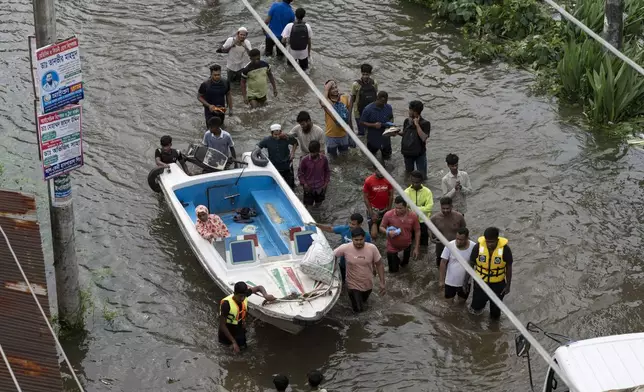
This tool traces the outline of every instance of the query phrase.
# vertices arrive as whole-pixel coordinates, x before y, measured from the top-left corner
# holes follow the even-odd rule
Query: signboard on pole
[[[76,169],[83,165],[83,159],[81,121],[82,110],[80,104],[51,113],[42,115],[38,117],[38,137],[40,148],[42,152],[42,163],[44,179],[48,180]]]
[[[42,113],[49,113],[70,104],[78,103],[84,96],[78,39],[75,37],[68,39],[36,50],[36,60],[37,78],[34,82],[38,83]]]

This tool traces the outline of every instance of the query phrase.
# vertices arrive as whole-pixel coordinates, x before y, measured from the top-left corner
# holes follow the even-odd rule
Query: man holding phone
[[[443,196],[451,198],[453,202],[453,208],[464,216],[467,210],[466,201],[466,196],[472,192],[472,188],[469,176],[467,172],[458,169],[459,157],[455,154],[450,153],[446,157],[446,161],[449,171],[442,179],[441,185]]]

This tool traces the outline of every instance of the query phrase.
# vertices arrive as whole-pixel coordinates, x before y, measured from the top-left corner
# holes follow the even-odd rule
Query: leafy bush
[[[592,90],[588,100],[589,104],[586,113],[591,120],[598,123],[615,123],[630,117],[634,117],[644,114],[644,109],[641,104],[644,99],[644,77],[627,64],[614,56],[605,54],[599,70],[593,69],[587,70],[587,77]],[[625,50],[625,54],[630,55],[639,61],[643,57],[641,49],[637,44],[629,44]]]
[[[559,96],[573,103],[583,103],[592,91],[588,77],[588,72],[599,70],[603,57],[601,45],[592,39],[586,39],[581,45],[575,41],[571,40],[564,46],[563,55],[557,66],[557,72],[561,86],[559,90]]]
[[[542,92],[554,93],[563,100],[583,105],[588,118],[597,123],[609,123],[644,115],[644,106],[640,104],[644,99],[644,78],[611,54],[605,53],[599,44],[590,38],[572,23],[553,19],[551,10],[536,0],[410,0],[429,6],[438,16],[461,26],[465,41],[465,52],[471,58],[480,62],[490,62],[498,58],[537,70],[537,89]],[[596,33],[602,33],[604,21],[604,0],[577,0],[571,13]],[[644,0],[625,0],[624,41],[635,42],[644,34]],[[634,43],[626,46],[630,57],[640,64],[644,58],[644,50]]]

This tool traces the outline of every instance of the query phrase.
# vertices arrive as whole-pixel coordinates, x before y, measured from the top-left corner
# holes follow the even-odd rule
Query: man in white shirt
[[[318,126],[313,124],[309,113],[305,111],[301,111],[298,115],[296,120],[298,124],[289,132],[289,135],[293,136],[297,141],[303,155],[309,154],[308,146],[310,142],[314,140],[320,143],[322,152],[326,151],[325,148],[325,132]]]
[[[250,41],[246,39],[248,32],[245,27],[240,27],[235,36],[228,38],[224,43],[219,51],[219,52],[228,53],[227,65],[227,79],[229,83],[241,81],[241,70],[250,62],[248,53],[252,48]]]
[[[304,70],[308,69],[311,50],[311,43],[312,31],[310,25],[304,22],[305,12],[304,8],[298,8],[295,12],[296,19],[294,23],[290,23],[286,25],[281,35],[284,46],[289,45],[289,52],[296,60],[301,68]],[[289,62],[291,66],[293,65]]]
[[[457,294],[461,302],[465,302],[469,294],[469,287],[463,287],[467,274],[465,270],[447,246],[443,250],[441,257],[440,274],[439,287],[444,287],[446,299],[453,299]],[[466,261],[470,261],[471,252],[476,244],[469,239],[469,230],[466,228],[460,228],[457,233],[456,239],[450,242],[456,247],[458,252]]]
[[[467,210],[466,199],[466,195],[472,193],[472,187],[469,176],[467,172],[458,170],[459,157],[455,154],[447,154],[446,161],[447,165],[450,171],[442,178],[441,188],[442,187],[443,198],[446,196],[451,198],[453,202],[453,208],[464,216]]]
[[[47,73],[45,78],[45,82],[42,86],[43,91],[48,92],[52,92],[56,90],[57,90],[58,85],[58,81],[54,80],[52,72],[48,72],[50,73]]]

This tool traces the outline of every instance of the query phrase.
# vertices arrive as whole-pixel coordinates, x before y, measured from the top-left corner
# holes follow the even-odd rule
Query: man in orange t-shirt
[[[378,227],[383,216],[392,206],[394,190],[392,185],[387,181],[374,165],[374,173],[366,178],[363,187],[363,197],[367,212],[368,225],[372,238],[376,239],[378,232]]]
[[[334,118],[321,101],[321,105],[325,112],[325,122],[326,128],[325,132],[327,153],[332,156],[347,152],[351,144],[350,139],[343,128]],[[334,80],[328,80],[325,84],[325,90],[324,94],[328,101],[342,119],[352,128],[351,113],[348,108],[350,99],[349,95],[340,94],[337,84]]]

